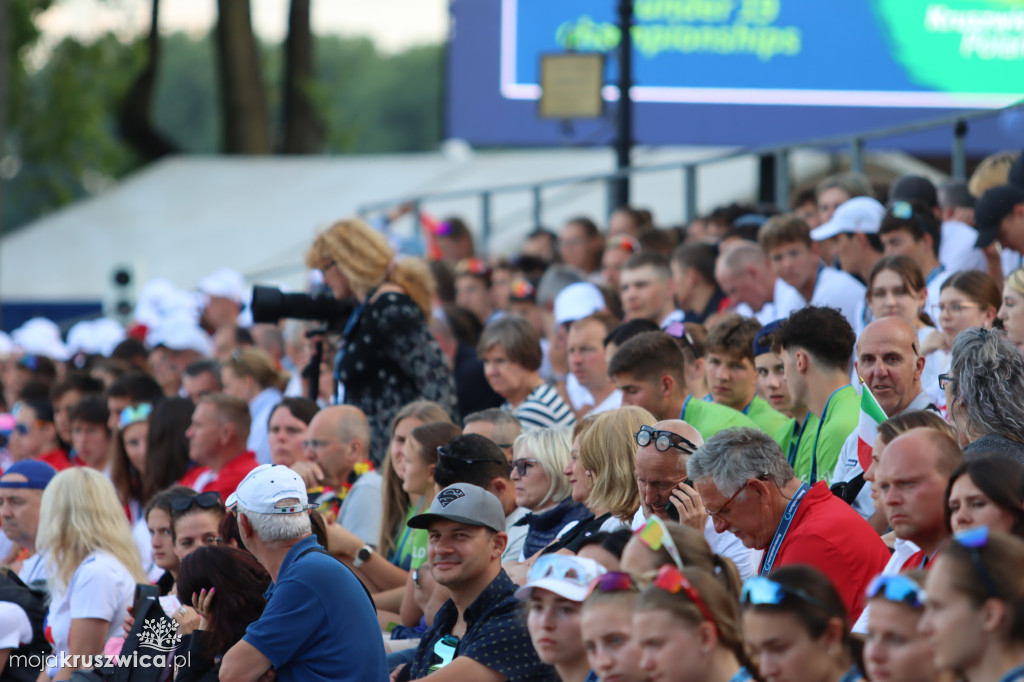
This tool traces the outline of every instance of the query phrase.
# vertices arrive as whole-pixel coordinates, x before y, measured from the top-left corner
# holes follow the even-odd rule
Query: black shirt
[[[512,682],[519,680],[558,680],[553,668],[541,663],[533,647],[525,622],[522,605],[514,596],[517,586],[502,569],[497,577],[488,585],[465,611],[466,633],[460,637],[455,657],[465,656],[505,676]],[[435,644],[445,635],[450,633],[458,618],[458,612],[453,600],[448,600],[437,612],[432,626],[424,633],[413,660],[403,671],[400,679],[419,679],[427,676],[429,668],[441,659],[433,652]]]

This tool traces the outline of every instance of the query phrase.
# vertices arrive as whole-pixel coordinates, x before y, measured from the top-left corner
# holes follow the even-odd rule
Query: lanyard
[[[801,502],[810,488],[809,484],[803,483],[788,504],[770,545],[765,553],[759,573],[760,576],[767,576],[771,570],[778,552]]]
[[[412,529],[406,526],[405,531],[402,535],[399,543],[394,552],[395,559],[399,561],[401,560],[402,552],[407,541],[412,533]],[[414,516],[419,513],[421,509],[423,501],[422,495],[413,513]]]
[[[841,679],[840,682],[855,682],[862,678],[862,673],[855,664],[851,666]]]
[[[1020,665],[1013,668],[1009,671],[1001,678],[1000,682],[1018,682],[1024,678],[1024,665]]]
[[[753,404],[753,399],[748,405],[741,410],[742,414],[747,415],[749,415],[749,413]]]
[[[810,483],[813,484],[817,481],[817,466],[818,454],[817,449],[821,431],[826,421],[829,406],[832,399],[840,391],[850,386],[850,383],[837,389],[830,394],[820,419],[816,433],[812,455]]]
[[[345,346],[350,334],[358,324],[367,305],[375,291],[370,291],[367,296],[366,299],[357,305],[351,314],[346,324],[339,343],[334,363],[334,377],[336,386],[340,386],[341,382],[340,375],[340,366],[345,353]],[[340,391],[336,389],[335,396],[336,402],[340,402]]]
[[[742,665],[735,675],[731,678],[730,678],[729,682],[747,682],[752,679],[752,675],[747,669],[747,668]]]
[[[787,457],[790,465],[794,465],[798,452],[800,443],[808,420],[811,413],[808,411],[803,420],[799,425],[793,437],[790,441]]]
[[[692,398],[692,394],[689,394],[685,400],[680,413],[680,420],[685,421],[685,414],[687,407],[689,403]]]
[[[940,264],[930,272],[926,277],[926,286],[929,285],[945,270],[945,266],[942,264]]]

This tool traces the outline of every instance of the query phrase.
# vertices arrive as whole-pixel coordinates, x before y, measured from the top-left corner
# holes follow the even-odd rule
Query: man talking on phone
[[[687,462],[690,456],[704,441],[695,428],[683,420],[664,420],[649,426],[644,426],[634,436],[636,444],[635,463],[641,506],[633,520],[633,529],[641,527],[652,514],[665,520],[674,521],[702,530],[713,552],[730,559],[735,563],[744,579],[756,574],[761,552],[746,548],[731,533],[717,534],[698,493],[687,481]]]

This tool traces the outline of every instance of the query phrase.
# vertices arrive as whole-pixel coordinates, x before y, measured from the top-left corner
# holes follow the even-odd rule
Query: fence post
[[[697,217],[697,167],[692,164],[684,166],[684,214],[687,225]]]
[[[864,157],[864,139],[856,137],[851,140],[851,170],[860,173],[864,173],[865,162]]]
[[[481,234],[483,242],[483,252],[489,254],[491,233],[491,192],[486,191],[481,194]]]
[[[786,148],[778,150],[775,154],[775,203],[781,211],[789,211],[790,180],[789,161],[789,150]]]
[[[965,120],[961,119],[954,124],[954,131],[952,151],[952,175],[955,180],[966,180],[966,137],[968,130],[968,125]]]

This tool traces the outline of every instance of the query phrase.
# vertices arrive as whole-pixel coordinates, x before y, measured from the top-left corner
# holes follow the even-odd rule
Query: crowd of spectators
[[[422,240],[397,239],[387,218],[339,221],[316,236],[305,257],[315,286],[343,303],[327,331],[300,320],[252,324],[246,284],[236,272],[220,269],[187,293],[162,280],[146,283],[127,329],[106,318],[81,322],[66,332],[38,317],[0,339],[0,680],[95,680],[153,667],[146,680],[496,680],[776,682],[1017,682],[1024,672],[1024,156],[1002,153],[983,161],[969,183],[904,176],[882,187],[853,172],[832,176],[794,196],[790,214],[765,205],[731,204],[677,229],[659,228],[649,210],[621,206],[603,226],[581,215],[554,231],[537,227],[510,259],[480,252],[466,223],[421,216]],[[138,663],[154,647],[170,655]]]

